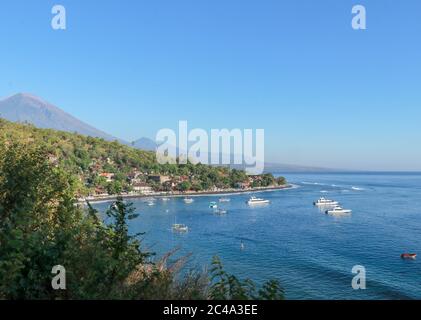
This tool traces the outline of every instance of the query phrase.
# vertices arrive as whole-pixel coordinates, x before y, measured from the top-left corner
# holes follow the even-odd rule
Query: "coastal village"
[[[286,187],[286,180],[282,177],[276,179],[270,174],[244,176],[242,181],[237,181],[233,183],[221,184],[217,183],[206,188],[200,182],[203,177],[199,177],[194,174],[179,175],[173,174],[161,174],[150,171],[142,171],[134,168],[126,176],[116,173],[104,171],[99,172],[93,171],[92,173],[97,175],[97,180],[98,183],[85,199],[100,199],[114,196],[117,194],[124,196],[131,196],[172,195],[212,193],[237,192],[243,192],[253,190],[279,188]],[[228,178],[230,169],[226,168],[222,168],[221,175]],[[243,171],[239,171],[242,175]]]

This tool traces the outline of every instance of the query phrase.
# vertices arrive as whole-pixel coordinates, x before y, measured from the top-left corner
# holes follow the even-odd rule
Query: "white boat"
[[[230,202],[230,198],[221,198],[220,197],[219,202]]]
[[[179,224],[175,223],[174,225],[173,223],[172,230],[175,232],[188,232],[189,229],[188,228],[185,224]]]
[[[339,203],[336,201],[324,198],[323,196],[316,201],[312,203],[316,206],[337,206]]]
[[[194,200],[191,198],[184,198],[184,202],[187,204],[193,203]]]
[[[247,202],[248,205],[254,205],[263,204],[267,204],[271,201],[265,199],[259,198],[253,196],[253,197],[250,198]]]
[[[152,201],[150,201],[146,204],[148,204],[148,206],[154,206],[155,203]]]
[[[222,215],[227,214],[227,210],[219,209],[215,211],[215,214],[220,215]]]
[[[326,210],[325,213],[329,215],[340,215],[351,214],[352,212],[352,210],[348,209],[343,209],[343,208],[339,206],[336,206],[332,209]]]
[[[164,197],[160,199],[163,201],[168,201],[171,199],[167,197]]]
[[[209,207],[209,208],[216,209],[218,207],[216,203],[217,202],[210,202]]]

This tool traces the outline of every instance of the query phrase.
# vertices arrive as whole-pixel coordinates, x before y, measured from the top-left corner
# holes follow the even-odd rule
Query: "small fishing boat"
[[[220,197],[219,202],[230,202],[230,198],[221,198]]]
[[[171,199],[167,197],[164,197],[160,199],[163,201],[168,201]]]
[[[217,202],[210,202],[209,207],[209,208],[216,209],[218,207],[216,203]]]
[[[193,203],[194,200],[191,198],[184,198],[184,202],[187,204],[189,204]]]
[[[412,259],[412,260],[416,259],[416,256],[418,256],[414,253],[403,253],[402,255],[401,253],[401,258],[404,259]]]
[[[219,215],[223,215],[227,214],[227,210],[219,209],[215,211],[215,214]]]
[[[271,201],[261,198],[259,198],[252,196],[247,202],[248,205],[256,205],[263,204],[267,204]]]
[[[174,225],[173,223],[172,230],[175,232],[188,232],[189,228],[184,224],[179,224],[175,223]]]

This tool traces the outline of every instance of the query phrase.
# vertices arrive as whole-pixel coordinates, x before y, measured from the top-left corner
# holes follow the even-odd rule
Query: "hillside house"
[[[136,183],[132,185],[133,190],[140,193],[145,194],[149,194],[153,192],[153,191],[152,187],[151,187],[145,183]]]
[[[163,175],[149,175],[148,178],[149,181],[152,181],[157,183],[162,184],[166,182],[171,180],[171,177]]]
[[[98,175],[105,178],[107,182],[112,182],[115,175],[114,173],[102,172],[104,173],[101,173]]]

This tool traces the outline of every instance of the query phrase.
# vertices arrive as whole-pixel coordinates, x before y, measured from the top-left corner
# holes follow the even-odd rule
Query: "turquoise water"
[[[188,266],[202,268],[209,264],[214,255],[220,256],[227,270],[243,278],[248,277],[259,283],[265,280],[275,278],[285,287],[287,299],[421,299],[421,174],[286,174],[288,181],[297,185],[295,189],[261,193],[257,194],[270,200],[270,205],[251,208],[245,202],[251,194],[230,195],[231,202],[218,204],[229,212],[224,216],[215,216],[209,208],[209,201],[218,201],[220,196],[195,197],[194,204],[185,204],[182,198],[172,198],[168,203],[158,199],[153,207],[141,199],[133,201],[141,217],[131,223],[131,231],[146,232],[143,245],[160,255],[176,247],[180,247],[179,255],[192,253]],[[354,210],[350,217],[337,217],[327,216],[313,206],[312,202],[322,195],[340,201],[343,206]],[[353,275],[351,271],[356,264],[366,267],[366,290],[353,290],[351,286]],[[175,234],[170,230],[174,222],[188,224],[190,231],[186,234]],[[418,252],[418,260],[408,261],[400,259],[401,252]],[[104,209],[107,204],[96,204],[99,209]]]

